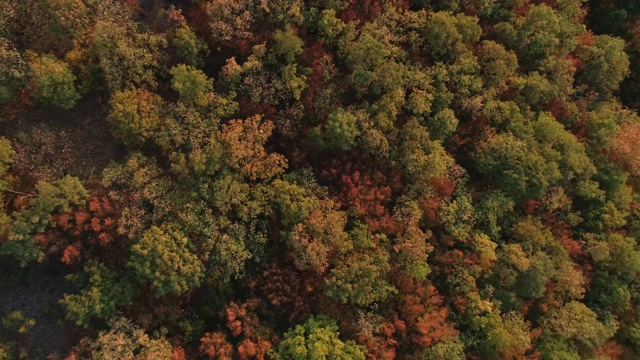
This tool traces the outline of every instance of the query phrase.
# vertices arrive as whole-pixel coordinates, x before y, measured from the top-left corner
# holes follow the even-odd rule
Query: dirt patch
[[[105,107],[96,98],[82,101],[71,111],[62,111],[37,107],[27,109],[10,122],[2,124],[1,134],[12,140],[16,154],[12,171],[25,187],[29,187],[39,180],[53,181],[67,175],[73,175],[86,182],[96,181],[100,176],[103,169],[112,161],[116,161],[124,156],[126,150],[110,135]]]
[[[64,278],[65,274],[61,269],[42,264],[34,264],[25,269],[14,271],[0,270],[4,276],[0,277],[0,317],[4,317],[12,311],[19,310],[28,318],[35,320],[35,326],[25,334],[5,334],[5,340],[15,342],[28,349],[30,358],[51,354],[63,355],[76,343],[75,327],[63,319],[64,311],[58,303],[65,293],[73,291]]]

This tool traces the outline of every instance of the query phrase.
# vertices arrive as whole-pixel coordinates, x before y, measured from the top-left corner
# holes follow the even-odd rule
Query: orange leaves
[[[426,286],[421,282],[409,277],[401,275],[397,277],[396,285],[400,291],[398,307],[399,318],[407,325],[407,335],[412,343],[421,348],[428,348],[441,341],[453,338],[459,334],[447,320],[448,314],[447,308],[442,306],[442,298],[433,286]]]
[[[308,316],[310,312],[310,300],[304,296],[312,291],[311,280],[308,276],[305,276],[304,281],[300,275],[290,268],[281,268],[277,266],[272,266],[262,272],[252,286],[259,290],[266,299],[270,305],[279,309],[287,316],[290,321],[296,319],[304,318]]]
[[[60,260],[67,265],[75,264],[83,258],[83,249],[90,249],[95,244],[104,247],[112,242],[116,234],[116,219],[118,215],[107,197],[93,196],[90,201],[88,207],[77,207],[73,213],[54,214],[50,217],[55,228],[43,234],[36,235],[37,240],[44,246],[48,248],[49,253],[55,253],[64,248]]]
[[[614,138],[614,145],[610,156],[625,170],[636,176],[640,175],[640,146],[637,145],[640,141],[640,124],[634,123],[628,123],[620,126]]]
[[[239,336],[242,332],[242,320],[245,320],[247,313],[247,304],[245,304],[241,307],[234,302],[230,302],[232,303],[225,309],[227,320],[227,326],[231,332],[234,337]],[[247,331],[250,331],[250,327],[248,327]],[[248,322],[252,322],[250,318]]]
[[[200,353],[213,360],[228,360],[235,358],[234,353],[241,359],[254,359],[263,360],[272,347],[271,342],[266,339],[267,329],[261,325],[257,316],[254,311],[259,304],[259,299],[252,299],[240,305],[232,300],[223,312],[223,316],[228,320],[226,325],[234,338],[237,338],[238,344],[234,351],[233,345],[227,341],[225,336],[222,332],[206,333],[201,340]]]
[[[240,359],[254,359],[263,360],[272,346],[270,342],[259,337],[254,340],[246,339],[242,341],[238,347],[238,352]]]
[[[77,242],[73,244],[66,247],[64,251],[62,256],[61,261],[67,265],[71,265],[80,258],[80,254],[79,250],[81,249],[81,244]]]
[[[258,180],[268,180],[284,172],[287,165],[286,159],[282,155],[275,153],[268,154],[264,146],[273,130],[273,124],[270,122],[261,122],[261,116],[257,115],[245,120],[231,120],[228,125],[223,126],[221,137],[223,142],[228,146],[228,161],[230,166],[239,170],[253,181]]]
[[[199,348],[201,354],[206,356],[212,360],[232,360],[232,355],[233,349],[232,345],[228,342],[223,334],[218,332],[212,333],[206,333],[205,335],[201,340],[201,344]]]
[[[393,191],[402,186],[398,178],[396,173],[388,177],[379,171],[372,172],[370,168],[366,169],[348,163],[340,168],[333,168],[324,172],[326,176],[337,182],[340,190],[340,197],[343,203],[347,205],[359,215],[364,216],[372,232],[380,231],[393,234],[396,230],[396,226],[389,212],[387,205],[391,200]]]

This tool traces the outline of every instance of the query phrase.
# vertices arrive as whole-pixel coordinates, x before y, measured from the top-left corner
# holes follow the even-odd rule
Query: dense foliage
[[[637,359],[640,355],[640,33],[640,6],[637,1],[609,0],[196,0],[179,2],[131,0],[0,0],[0,359]]]

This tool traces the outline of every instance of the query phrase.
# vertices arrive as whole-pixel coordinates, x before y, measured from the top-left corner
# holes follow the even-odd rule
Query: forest
[[[0,0],[0,360],[250,360],[445,360],[454,359],[603,360],[640,359],[640,1],[627,0]]]

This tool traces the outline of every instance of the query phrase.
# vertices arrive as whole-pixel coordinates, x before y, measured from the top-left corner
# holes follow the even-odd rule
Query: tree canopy
[[[204,0],[193,1],[99,0],[0,0],[0,359],[454,359],[637,359],[640,351],[640,4],[630,0]]]

